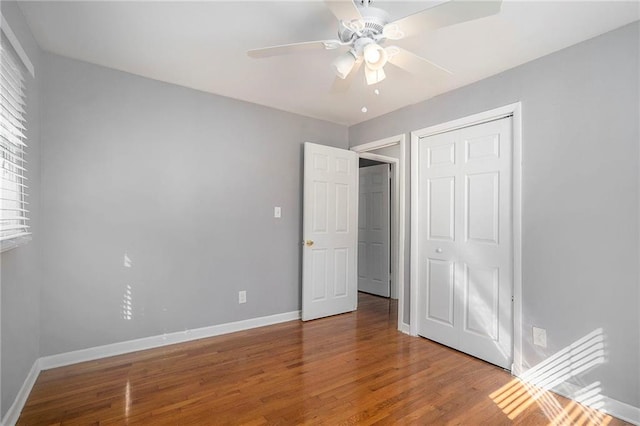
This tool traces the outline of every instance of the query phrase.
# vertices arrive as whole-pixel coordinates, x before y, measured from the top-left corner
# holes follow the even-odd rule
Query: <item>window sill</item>
[[[12,249],[22,246],[26,244],[32,240],[31,233],[26,235],[20,236],[3,241],[0,242],[0,253],[3,253]]]

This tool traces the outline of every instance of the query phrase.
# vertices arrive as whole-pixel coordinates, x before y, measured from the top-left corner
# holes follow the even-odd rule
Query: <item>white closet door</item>
[[[512,299],[513,285],[512,232],[512,129],[511,117],[494,121],[419,139],[418,143],[419,167],[418,208],[419,234],[418,249],[419,315],[418,334],[470,354],[507,369],[512,367]]]

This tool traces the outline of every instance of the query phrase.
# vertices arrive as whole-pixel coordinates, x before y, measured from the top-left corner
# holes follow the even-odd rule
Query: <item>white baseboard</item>
[[[411,335],[410,330],[410,325],[406,323],[402,322],[401,323],[399,329],[398,327],[399,331],[400,331],[405,334]]]
[[[293,320],[300,319],[300,310],[291,312],[256,318],[234,322],[171,333],[89,348],[40,358],[41,369],[45,370],[78,363],[149,349],[236,332]]]
[[[584,401],[580,396],[582,388],[569,382],[565,382],[555,387],[551,390],[560,395],[590,407],[601,411],[615,417],[635,425],[640,425],[640,408],[633,406],[603,395],[599,395],[599,400],[597,405],[590,404],[588,401]]]
[[[0,423],[4,426],[14,426],[17,422],[24,406],[41,370],[40,366],[39,359],[36,359],[13,403]]]
[[[640,425],[640,408],[630,405],[608,397],[604,397],[605,401],[605,407],[601,410],[615,417],[619,418],[637,426]]]
[[[284,322],[300,319],[301,315],[300,310],[285,313],[217,325],[127,341],[39,358],[34,363],[14,401],[2,420],[0,426],[14,426],[17,421],[38,376],[40,371],[87,361],[148,349],[241,331]],[[636,425],[640,425],[640,408],[630,405],[602,395],[602,406],[594,407],[611,415]],[[565,383],[561,386],[555,387],[552,391],[571,399],[576,399],[581,402],[576,396],[582,388],[569,383]],[[410,335],[410,326],[404,322],[400,324],[399,331]]]
[[[8,412],[3,418],[0,426],[14,426],[18,419],[40,371],[113,356],[205,338],[266,326],[299,319],[301,319],[301,311],[293,311],[285,313],[211,326],[143,338],[58,354],[39,358],[34,362],[33,366]]]

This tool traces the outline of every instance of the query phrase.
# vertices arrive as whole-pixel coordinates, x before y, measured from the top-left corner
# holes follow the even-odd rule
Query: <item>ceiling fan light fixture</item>
[[[342,79],[345,79],[352,70],[355,64],[356,56],[351,50],[339,56],[333,61],[332,66],[337,76]]]
[[[367,67],[365,67],[365,77],[367,85],[372,85],[380,82],[386,78],[383,68],[380,68],[376,70],[371,69]]]
[[[386,11],[370,6],[374,0],[323,0],[338,21],[338,39],[314,41],[272,46],[248,51],[250,57],[261,58],[298,52],[323,49],[332,50],[347,46],[351,49],[337,57],[332,63],[332,68],[337,76],[332,87],[332,91],[346,91],[350,85],[353,78],[363,64],[367,84],[372,85],[384,80],[386,76],[383,69],[387,62],[410,73],[452,73],[427,59],[395,46],[382,47],[388,40],[399,40],[423,30],[433,31],[441,28],[498,14],[503,0],[488,0],[467,2],[460,0],[445,1],[435,6],[392,21],[390,16]]]
[[[363,50],[363,55],[367,68],[375,71],[381,69],[387,63],[388,57],[386,50],[376,43],[370,43],[365,46]]]

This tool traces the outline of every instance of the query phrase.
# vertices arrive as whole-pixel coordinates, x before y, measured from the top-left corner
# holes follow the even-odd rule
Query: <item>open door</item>
[[[305,321],[352,311],[357,307],[357,249],[358,189],[358,158],[356,152],[309,143],[304,144],[303,245],[302,310],[302,319]]]

